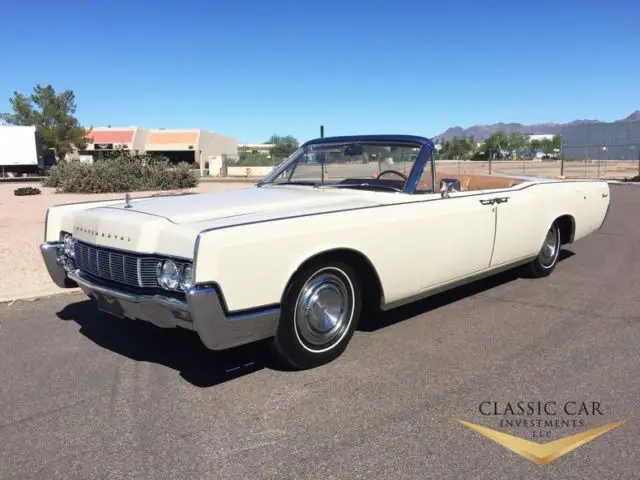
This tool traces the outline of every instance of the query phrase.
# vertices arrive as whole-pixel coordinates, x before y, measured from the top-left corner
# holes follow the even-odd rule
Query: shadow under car
[[[264,340],[222,351],[211,351],[202,344],[196,332],[180,328],[164,329],[145,322],[113,317],[97,310],[93,300],[88,299],[65,306],[57,315],[61,320],[76,322],[80,327],[80,333],[101,347],[134,360],[156,363],[178,371],[185,380],[197,387],[211,387],[266,368],[284,371],[290,370],[275,362],[274,356],[270,354],[270,339]],[[366,313],[361,320],[358,331],[372,332],[507,283],[522,277],[521,270],[516,268],[441,293],[389,311],[372,314]],[[561,250],[559,262],[574,256],[573,252]]]

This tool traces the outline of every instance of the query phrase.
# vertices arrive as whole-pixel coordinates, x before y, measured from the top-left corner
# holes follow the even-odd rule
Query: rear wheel
[[[532,276],[537,278],[549,276],[555,268],[557,264],[561,247],[561,232],[557,222],[554,222],[551,226],[547,233],[540,251],[538,255],[528,266],[528,273]]]
[[[274,340],[275,350],[279,357],[292,367],[298,369],[312,368],[329,362],[341,355],[346,348],[357,326],[362,308],[361,286],[353,269],[343,262],[329,261],[307,266],[295,275],[287,289],[283,299],[281,319]]]

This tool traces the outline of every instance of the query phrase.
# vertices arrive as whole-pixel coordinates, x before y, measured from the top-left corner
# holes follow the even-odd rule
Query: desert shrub
[[[199,174],[186,163],[173,165],[165,158],[146,155],[120,153],[115,157],[92,163],[82,163],[78,161],[60,162],[51,168],[47,177],[43,181],[43,186],[55,188],[57,192],[74,193],[113,193],[137,191],[184,189],[197,186],[199,182]]]
[[[37,195],[41,193],[41,192],[42,191],[37,188],[31,187],[22,187],[14,190],[14,195],[19,196]]]
[[[274,160],[270,158],[265,154],[261,153],[241,153],[239,156],[239,160],[233,166],[274,166]]]

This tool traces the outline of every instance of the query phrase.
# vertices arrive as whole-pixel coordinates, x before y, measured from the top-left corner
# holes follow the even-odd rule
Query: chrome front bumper
[[[270,308],[244,313],[229,314],[224,311],[221,294],[215,286],[197,286],[187,291],[183,300],[161,295],[154,295],[131,293],[98,283],[93,279],[86,278],[82,273],[63,261],[60,251],[61,243],[43,243],[40,248],[46,267],[53,281],[61,288],[71,288],[78,287],[91,298],[95,299],[101,309],[113,315],[149,322],[161,328],[183,327],[197,332],[204,345],[211,350],[221,350],[271,337],[275,334],[280,314],[280,308]]]

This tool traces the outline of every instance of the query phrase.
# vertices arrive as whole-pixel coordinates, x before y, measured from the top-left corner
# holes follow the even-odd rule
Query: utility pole
[[[325,173],[324,158],[321,164],[321,181],[323,185],[324,183],[325,177]],[[320,125],[320,137],[323,138],[324,138],[324,125]]]

